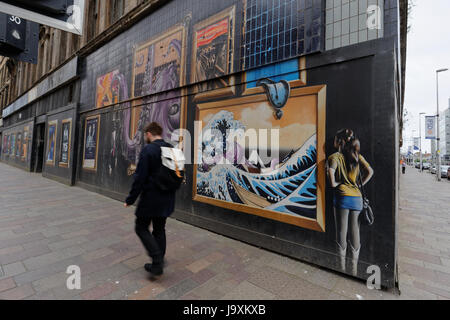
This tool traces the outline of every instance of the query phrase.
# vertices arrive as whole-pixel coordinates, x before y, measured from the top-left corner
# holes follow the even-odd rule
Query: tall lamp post
[[[412,130],[412,135],[413,147],[412,162],[414,169],[415,167],[415,146],[414,139],[416,131],[417,130]]]
[[[440,69],[436,71],[436,83],[437,103],[437,116],[436,114],[437,123],[436,132],[437,130],[436,146],[437,166],[437,181],[441,181],[441,166],[440,145],[440,136],[439,123],[440,125],[439,118],[439,73],[444,72],[449,70],[445,67],[444,69]]]
[[[421,112],[423,113],[419,113],[419,145],[420,167],[420,172],[423,172],[422,153],[421,145],[422,141],[421,130],[421,116],[427,113]]]

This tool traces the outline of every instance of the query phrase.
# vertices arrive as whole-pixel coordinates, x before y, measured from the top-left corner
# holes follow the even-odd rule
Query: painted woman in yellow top
[[[345,273],[345,268],[347,245],[347,233],[348,229],[350,234],[349,240],[352,256],[352,275],[357,276],[357,266],[360,249],[360,231],[359,216],[363,208],[363,201],[361,192],[358,184],[360,172],[363,186],[370,180],[374,172],[370,165],[360,153],[360,141],[353,134],[351,130],[345,129],[339,131],[335,138],[335,147],[339,150],[328,158],[328,173],[331,185],[334,189],[334,212],[336,224],[336,238],[340,260],[340,267]]]

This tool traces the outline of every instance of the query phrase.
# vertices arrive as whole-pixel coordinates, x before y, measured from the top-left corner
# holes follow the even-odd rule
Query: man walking
[[[153,175],[159,171],[162,165],[161,156],[161,147],[173,147],[162,139],[163,128],[157,123],[153,122],[145,127],[144,132],[145,140],[147,144],[140,153],[139,161],[134,176],[134,181],[130,192],[123,206],[128,207],[134,204],[140,194],[140,199],[136,211],[135,231],[153,262],[144,266],[145,270],[155,276],[163,274],[163,265],[166,248],[166,238],[165,229],[166,219],[171,215],[174,210],[175,202],[175,191],[163,191],[159,189],[155,183]],[[150,232],[149,228],[152,223],[154,231]]]

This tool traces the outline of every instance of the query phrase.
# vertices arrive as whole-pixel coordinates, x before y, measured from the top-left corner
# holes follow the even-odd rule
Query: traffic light
[[[18,17],[0,13],[0,55],[9,57],[21,61],[37,64],[39,35],[39,25],[33,22],[27,21]]]

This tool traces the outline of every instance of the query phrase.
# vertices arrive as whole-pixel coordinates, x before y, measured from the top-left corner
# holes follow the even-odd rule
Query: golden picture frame
[[[97,171],[98,163],[99,136],[100,126],[100,115],[93,115],[95,116],[86,117],[85,122],[84,136],[83,153],[83,160],[82,169],[89,171]],[[92,133],[92,130],[95,126],[95,133]],[[87,129],[90,127],[92,129]]]
[[[72,118],[68,118],[70,119],[65,119],[62,121],[61,128],[61,134],[60,149],[59,162],[59,166],[62,167],[68,168],[69,166],[70,161],[71,157],[71,147],[72,127]],[[63,161],[64,143],[64,139],[65,126],[67,126],[68,124],[68,138],[67,145],[68,143],[67,157],[67,161]]]
[[[55,166],[56,158],[57,138],[58,124],[58,120],[52,120],[54,121],[49,121],[47,127],[47,134],[46,155],[46,165],[51,166]]]
[[[292,104],[299,105],[305,99],[314,103],[317,113],[315,122],[316,128],[316,165],[315,169],[317,182],[316,186],[315,218],[311,218],[263,209],[243,203],[236,203],[205,196],[198,194],[198,160],[199,131],[195,132],[194,145],[194,157],[195,161],[193,179],[193,200],[204,203],[236,211],[250,214],[320,232],[325,232],[325,192],[326,180],[325,165],[326,157],[325,153],[326,109],[326,85],[321,85],[317,86],[305,87],[292,89],[290,97]],[[196,116],[196,121],[203,121],[200,114],[205,111],[212,111],[215,109],[219,112],[228,108],[243,108],[251,104],[263,104],[268,103],[266,95],[263,93],[255,95],[246,96],[213,102],[200,104],[197,105]]]
[[[227,74],[233,73],[234,67],[235,33],[236,17],[236,6],[232,6],[196,24],[193,28],[193,37],[192,58],[193,62],[191,68],[191,83],[197,83],[198,81],[197,67],[199,63],[197,60],[197,51],[200,45],[198,41],[198,33],[209,35],[210,39],[207,40],[211,43],[216,37],[224,34],[225,22],[228,35],[226,49],[227,56],[225,70],[223,70],[224,75],[221,77],[216,77],[201,79],[201,81],[210,81],[215,78],[223,83],[224,87],[201,92],[198,84],[194,85],[194,93],[195,95],[193,101],[196,102],[225,97],[230,96],[235,94],[235,77]]]

